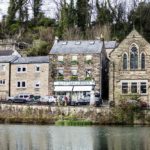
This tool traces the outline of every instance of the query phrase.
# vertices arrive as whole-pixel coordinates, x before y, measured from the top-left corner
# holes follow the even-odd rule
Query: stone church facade
[[[110,59],[109,72],[109,100],[115,100],[117,103],[121,95],[122,96],[129,96],[136,95],[140,96],[141,99],[145,101],[149,101],[150,97],[150,48],[150,44],[135,30],[133,30],[111,53],[109,59]]]

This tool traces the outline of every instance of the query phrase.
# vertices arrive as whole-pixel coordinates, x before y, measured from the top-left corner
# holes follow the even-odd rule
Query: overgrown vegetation
[[[94,1],[86,0],[72,0],[68,1],[64,0],[54,0],[58,10],[55,19],[48,17],[47,18],[41,8],[44,6],[44,2],[41,0],[33,0],[31,4],[31,8],[30,13],[32,10],[33,16],[30,16],[29,9],[28,5],[29,5],[28,0],[10,0],[9,3],[8,12],[6,16],[4,16],[0,23],[0,38],[2,39],[13,38],[19,42],[24,42],[27,46],[27,55],[35,56],[36,55],[47,55],[49,51],[52,46],[55,36],[57,36],[61,39],[67,40],[94,39],[100,37],[101,34],[103,34],[105,40],[117,40],[121,41],[134,27],[150,42],[150,28],[149,30],[150,22],[150,2],[148,1],[140,2],[133,0],[130,3],[130,10],[126,11],[128,6],[127,1],[114,1],[112,4],[112,0],[102,1],[98,0]],[[36,40],[41,41],[35,46]],[[92,16],[94,11],[96,15]]]

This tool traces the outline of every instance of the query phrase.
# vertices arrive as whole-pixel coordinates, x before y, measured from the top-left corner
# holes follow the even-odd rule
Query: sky
[[[44,6],[42,8],[43,11],[45,11],[45,15],[52,18],[55,18],[56,12],[56,7],[53,1],[54,0],[44,0]],[[8,4],[9,6],[9,0],[0,0],[0,19],[2,19],[2,16],[7,14]],[[29,5],[29,10],[30,12],[28,13],[32,14],[30,6]]]
[[[44,1],[43,4],[44,4],[42,8],[42,10],[46,13],[44,14],[48,17],[55,18],[57,10],[57,8],[53,1],[54,0],[42,0]],[[9,0],[0,0],[0,21],[2,17],[2,16],[7,14],[8,4],[9,6]],[[131,5],[132,1],[133,0],[111,0],[112,4],[114,1],[114,3],[118,1],[126,1],[127,3],[127,8],[126,6],[127,11],[130,9],[132,4]],[[30,7],[29,5],[30,16],[32,16],[32,12]],[[142,0],[135,0],[139,2],[144,1]],[[92,0],[90,1],[94,1],[96,0]],[[106,0],[102,0],[100,1],[104,1]]]

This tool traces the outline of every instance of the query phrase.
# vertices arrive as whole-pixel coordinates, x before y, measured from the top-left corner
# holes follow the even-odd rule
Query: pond
[[[53,126],[47,126],[25,125],[0,125],[0,150],[150,150],[150,127],[142,127],[138,126],[132,127],[108,126],[101,126],[79,127],[75,127]]]

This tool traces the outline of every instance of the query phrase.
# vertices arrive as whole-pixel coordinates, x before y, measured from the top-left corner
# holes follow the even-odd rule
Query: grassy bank
[[[16,124],[14,123],[33,124],[52,124],[70,126],[83,126],[95,124],[100,125],[126,125],[131,124],[129,125],[138,124],[143,124],[150,125],[150,111],[148,110],[142,110],[137,107],[128,105],[128,106],[123,105],[108,109],[109,108],[82,107],[44,107],[46,106],[41,107],[37,106],[38,107],[27,106],[26,109],[21,106],[22,107],[14,107],[10,105],[6,106],[2,109],[0,106],[0,123],[11,123]]]

